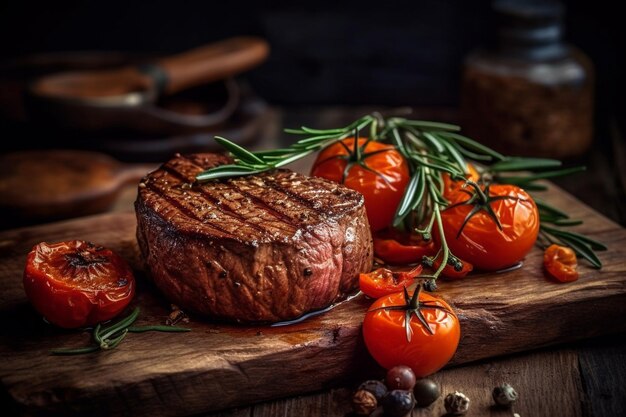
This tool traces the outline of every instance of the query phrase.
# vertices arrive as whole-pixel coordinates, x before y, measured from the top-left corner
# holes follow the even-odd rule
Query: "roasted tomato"
[[[550,276],[561,282],[569,282],[577,280],[579,278],[579,274],[577,270],[577,258],[575,252],[570,248],[553,244],[546,249],[544,253],[544,267]]]
[[[107,249],[88,242],[77,240],[52,244],[42,243],[36,245],[28,255],[23,280],[25,291],[34,308],[51,323],[64,328],[74,328],[93,325],[113,318],[129,304],[135,292],[135,279],[129,266],[120,256]]]
[[[424,256],[430,256],[436,253],[435,245],[432,239],[425,241],[416,234],[401,233],[394,230],[385,230],[374,235],[373,238],[375,256],[388,264],[395,265],[405,265],[420,262]]]
[[[331,145],[320,152],[313,166],[311,175],[328,179],[342,184],[363,194],[369,223],[372,231],[378,231],[390,225],[409,180],[409,171],[408,164],[402,156],[393,146],[362,138],[355,142],[354,138],[348,138]]]
[[[452,180],[449,174],[445,173],[442,176],[444,185],[443,188],[443,196],[448,199],[454,194],[462,188],[465,182],[461,180]],[[476,182],[478,182],[480,178],[480,175],[473,164],[467,163],[467,173],[465,176],[466,179]]]
[[[374,302],[366,314],[363,324],[363,334],[366,345],[371,355],[382,367],[389,369],[399,365],[409,366],[417,377],[424,377],[435,372],[444,366],[454,355],[460,339],[460,325],[457,317],[445,301],[423,292],[410,294],[399,292],[380,298]],[[416,315],[420,315],[428,326],[427,328]]]
[[[526,192],[517,186],[496,184],[479,191],[467,189],[460,190],[449,197],[451,205],[442,212],[442,222],[447,243],[453,254],[470,263],[477,269],[493,271],[511,266],[522,260],[534,245],[539,231],[539,214],[534,201]]]
[[[415,279],[422,271],[422,266],[420,265],[409,271],[395,272],[385,268],[380,268],[368,273],[361,273],[359,279],[360,288],[363,293],[372,298],[376,299],[389,294],[402,291],[404,287],[408,287],[415,283]]]

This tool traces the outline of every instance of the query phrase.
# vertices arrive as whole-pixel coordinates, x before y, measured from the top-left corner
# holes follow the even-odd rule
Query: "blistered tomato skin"
[[[458,319],[448,304],[443,300],[423,292],[419,296],[420,302],[433,303],[448,310],[422,308],[422,312],[433,333],[429,333],[417,318],[412,316],[410,323],[412,340],[408,341],[405,326],[405,311],[384,309],[383,307],[405,305],[403,293],[396,293],[381,298],[374,302],[366,314],[363,324],[363,334],[366,345],[371,355],[382,367],[389,369],[401,365],[409,366],[417,377],[425,377],[442,368],[453,356],[457,349],[460,338],[460,327]]]
[[[110,250],[82,241],[71,241],[52,244],[42,243],[35,246],[28,255],[23,280],[25,291],[32,305],[49,322],[62,328],[75,328],[94,325],[111,319],[121,312],[133,298],[135,291],[135,280],[131,269],[123,259]]]
[[[311,175],[344,184],[345,186],[361,193],[364,197],[368,220],[372,231],[381,230],[390,225],[394,217],[398,205],[403,195],[409,180],[409,168],[407,162],[393,146],[370,140],[365,146],[367,139],[363,138],[358,140],[358,145],[365,148],[362,151],[363,157],[362,162],[367,168],[355,162],[344,177],[344,172],[349,162],[345,159],[350,155],[354,147],[355,138],[347,138],[339,142],[332,144],[320,152],[312,168]]]
[[[544,267],[550,276],[561,282],[570,282],[575,281],[579,278],[579,274],[577,270],[577,258],[575,252],[570,248],[553,244],[544,251]]]
[[[531,197],[523,190],[515,186],[498,184],[490,186],[490,197],[506,196],[510,198],[493,201],[489,204],[500,221],[503,230],[500,230],[494,220],[483,209],[477,213],[463,226],[466,217],[472,209],[473,205],[460,205],[446,209],[442,213],[442,221],[447,244],[454,255],[470,263],[477,269],[481,270],[492,271],[512,266],[523,259],[535,244],[539,230],[539,215],[536,205]],[[468,193],[458,192],[449,197],[451,206],[468,200]],[[457,233],[462,229],[459,237]]]

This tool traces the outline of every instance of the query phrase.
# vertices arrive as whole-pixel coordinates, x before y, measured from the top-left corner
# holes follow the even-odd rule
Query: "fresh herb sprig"
[[[426,288],[435,288],[434,282],[448,263],[456,268],[459,263],[457,258],[451,254],[444,236],[441,213],[449,204],[444,195],[442,175],[447,173],[452,179],[467,181],[468,161],[478,168],[485,186],[492,182],[519,185],[529,191],[541,191],[547,188],[540,180],[572,174],[585,169],[580,167],[562,169],[560,160],[536,158],[508,157],[459,133],[461,127],[451,124],[407,119],[402,117],[384,117],[378,113],[364,116],[344,128],[322,130],[305,127],[298,129],[286,129],[286,132],[304,137],[287,148],[267,151],[251,152],[223,138],[215,139],[235,157],[235,163],[207,170],[197,176],[197,181],[202,182],[218,178],[253,174],[277,168],[302,158],[331,144],[364,131],[368,132],[367,140],[381,141],[392,144],[407,160],[410,167],[411,177],[395,214],[393,225],[420,234],[426,239],[431,238],[433,226],[439,231],[441,247],[436,257],[441,260],[440,267],[429,278]],[[568,225],[569,218],[546,209],[540,210],[542,226],[542,240],[560,242],[571,247],[598,269],[602,265],[593,251],[606,249],[603,245],[584,236],[546,225],[553,219],[555,227]]]
[[[78,348],[63,348],[53,349],[49,352],[54,355],[74,355],[90,353],[102,350],[110,350],[116,348],[126,336],[129,333],[141,333],[150,331],[167,332],[188,332],[192,329],[182,327],[172,326],[153,325],[143,326],[132,326],[140,314],[140,310],[137,306],[128,316],[109,326],[104,327],[100,324],[96,325],[92,332],[92,338],[95,343],[89,346]]]
[[[584,222],[581,220],[571,219],[568,214],[552,206],[540,199],[535,198],[535,202],[539,210],[540,216],[540,230],[539,234],[538,245],[544,249],[553,244],[557,244],[570,247],[578,256],[587,260],[595,268],[601,268],[602,264],[595,251],[603,251],[607,249],[605,245],[587,236],[578,233],[563,229],[565,227],[569,227],[578,226]]]

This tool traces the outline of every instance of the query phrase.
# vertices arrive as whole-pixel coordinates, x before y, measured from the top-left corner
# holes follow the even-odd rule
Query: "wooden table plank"
[[[361,320],[370,302],[361,297],[303,323],[282,328],[225,326],[193,319],[191,333],[183,335],[146,334],[129,336],[117,350],[82,357],[50,358],[46,352],[53,347],[86,344],[86,336],[59,332],[44,325],[28,305],[20,283],[26,252],[40,240],[53,241],[74,238],[89,239],[118,251],[137,269],[141,268],[134,236],[134,214],[119,213],[0,233],[0,282],[5,290],[0,295],[0,325],[5,331],[0,337],[0,378],[4,389],[26,410],[86,411],[98,404],[99,410],[118,414],[185,415],[323,389],[367,366],[368,360],[360,335]],[[463,337],[453,364],[457,364],[626,329],[624,318],[626,311],[626,232],[608,220],[598,215],[558,189],[554,189],[546,198],[584,218],[587,222],[580,230],[592,233],[611,248],[601,256],[606,265],[601,272],[584,267],[580,281],[564,285],[546,280],[541,269],[541,252],[535,249],[529,254],[522,269],[501,274],[478,276],[455,282],[442,282],[439,294],[452,301],[461,321]],[[139,275],[140,287],[135,302],[142,307],[141,323],[162,323],[168,312],[168,304],[148,281]],[[604,319],[600,327],[597,321],[600,316]]]

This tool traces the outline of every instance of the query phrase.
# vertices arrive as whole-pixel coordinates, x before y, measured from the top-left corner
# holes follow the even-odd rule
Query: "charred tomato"
[[[327,147],[320,152],[312,168],[311,175],[324,178],[340,183],[363,194],[369,223],[372,231],[378,231],[390,225],[409,180],[409,168],[405,159],[393,146],[362,138],[356,140],[352,138],[346,138]]]
[[[422,271],[423,267],[419,265],[409,271],[405,271],[395,272],[385,268],[379,268],[368,273],[361,273],[359,277],[359,283],[361,291],[369,297],[376,299],[392,293],[400,292],[403,288],[411,286]]]
[[[535,244],[539,230],[539,214],[535,202],[524,190],[516,186],[495,184],[487,187],[476,187],[472,190],[462,189],[449,196],[450,206],[442,212],[442,223],[447,244],[454,255],[468,262],[478,269],[492,271],[511,266],[522,260]]]
[[[121,257],[110,250],[85,241],[76,240],[51,244],[43,242],[35,246],[28,255],[23,280],[25,291],[33,307],[51,323],[64,328],[74,328],[93,325],[111,319],[121,312],[130,303],[135,291],[135,280],[131,269]]]
[[[373,235],[373,240],[375,256],[390,265],[405,265],[420,262],[424,256],[430,256],[436,254],[436,249],[432,239],[425,241],[423,238],[416,234],[403,233],[399,232],[394,229],[390,230],[386,229]]]

